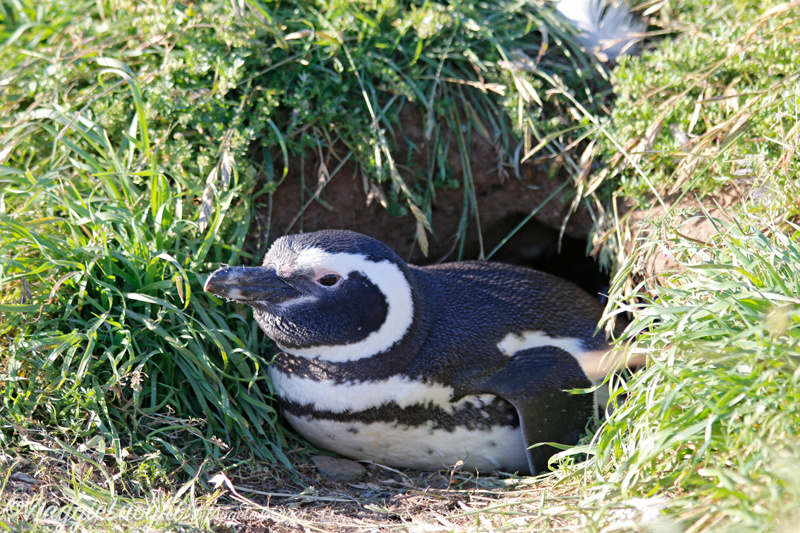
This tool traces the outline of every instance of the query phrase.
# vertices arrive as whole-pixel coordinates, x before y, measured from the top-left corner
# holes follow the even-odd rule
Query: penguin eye
[[[338,275],[334,274],[326,274],[317,280],[318,283],[324,286],[329,287],[334,286],[340,279]]]

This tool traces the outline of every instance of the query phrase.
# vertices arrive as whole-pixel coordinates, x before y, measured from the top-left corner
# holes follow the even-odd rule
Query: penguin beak
[[[226,299],[247,303],[283,301],[289,293],[296,292],[285,280],[277,275],[274,269],[263,267],[225,267],[217,270],[208,277],[204,286],[204,290]]]

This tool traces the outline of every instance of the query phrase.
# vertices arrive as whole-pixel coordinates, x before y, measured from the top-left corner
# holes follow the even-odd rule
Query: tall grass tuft
[[[264,380],[263,339],[252,322],[224,307],[217,306],[202,292],[203,275],[220,263],[238,263],[248,228],[248,195],[253,183],[239,178],[227,148],[223,143],[205,202],[200,202],[198,186],[169,166],[162,143],[152,137],[140,84],[125,63],[100,57],[82,67],[108,89],[94,96],[94,103],[117,109],[126,126],[115,140],[103,126],[103,117],[58,103],[40,102],[7,118],[13,123],[0,143],[0,150],[8,155],[15,146],[19,152],[0,168],[0,327],[2,357],[0,435],[4,447],[24,443],[68,455],[91,456],[113,492],[115,471],[140,467],[146,460],[195,474],[197,465],[188,459],[201,450],[208,458],[219,458],[237,448],[248,447],[258,457],[287,462],[281,451],[281,434]]]
[[[800,248],[800,227],[791,223],[779,224],[743,211],[727,220],[711,219],[719,233],[705,243],[683,236],[680,229],[668,230],[668,237],[653,248],[676,258],[683,270],[663,277],[655,285],[647,281],[633,291],[639,302],[628,336],[627,352],[648,355],[651,363],[618,391],[618,405],[596,437],[597,456],[586,471],[597,503],[605,498],[631,499],[659,497],[674,520],[696,531],[726,527],[737,531],[762,530],[767,524],[790,531],[798,516],[794,505],[800,495]]]

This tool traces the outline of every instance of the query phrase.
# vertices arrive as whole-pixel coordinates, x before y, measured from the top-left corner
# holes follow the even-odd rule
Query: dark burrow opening
[[[587,254],[588,244],[586,240],[568,236],[535,220],[530,220],[508,239],[488,260],[528,267],[551,274],[574,283],[593,296],[605,303],[609,285],[609,274],[603,270],[595,259]],[[512,214],[507,216],[499,223],[483,232],[484,250],[487,254],[513,231],[526,216],[522,214]],[[471,242],[466,248],[464,258],[479,257],[478,242]]]

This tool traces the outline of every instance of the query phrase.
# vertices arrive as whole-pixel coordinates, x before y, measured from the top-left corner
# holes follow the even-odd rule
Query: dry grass
[[[148,498],[134,498],[112,493],[102,487],[102,478],[96,470],[70,461],[57,462],[50,460],[13,465],[6,478],[0,521],[15,530],[117,531],[138,528],[151,531],[168,529],[230,531],[518,531],[534,529],[542,531],[586,531],[585,510],[580,507],[581,491],[575,484],[563,483],[563,476],[554,475],[532,478],[475,475],[460,471],[414,472],[363,462],[368,474],[360,481],[353,483],[334,482],[322,475],[307,461],[297,461],[291,473],[262,462],[242,461],[240,466],[224,470],[228,483],[217,490],[205,483],[214,471],[210,469],[177,490],[156,489]]]

